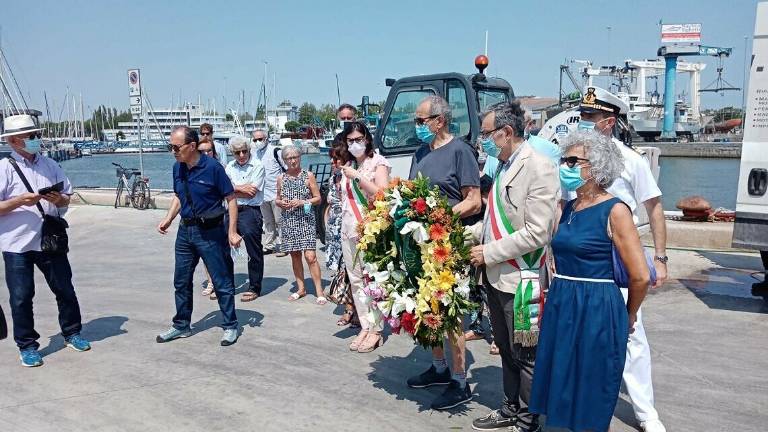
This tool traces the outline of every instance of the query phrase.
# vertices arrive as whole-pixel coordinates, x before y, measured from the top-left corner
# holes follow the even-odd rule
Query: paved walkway
[[[264,297],[252,303],[236,303],[243,334],[236,346],[221,348],[216,303],[196,295],[194,337],[162,345],[154,342],[155,335],[169,325],[173,310],[172,279],[174,235],[160,236],[153,229],[165,212],[85,206],[70,210],[72,262],[84,320],[83,335],[93,341],[93,351],[80,354],[65,348],[57,326],[55,301],[39,276],[35,308],[45,365],[31,370],[20,367],[14,344],[9,339],[0,343],[0,431],[193,431],[252,430],[265,431],[470,430],[471,420],[496,407],[502,396],[499,358],[488,355],[488,345],[481,341],[469,342],[469,377],[476,399],[461,410],[442,413],[427,408],[438,390],[411,390],[404,385],[407,377],[429,366],[429,355],[404,336],[390,336],[384,346],[371,354],[350,353],[346,347],[354,332],[335,326],[337,310],[332,306],[318,307],[311,295],[296,303],[286,301],[293,284],[288,258],[267,257]],[[768,421],[768,310],[761,301],[748,296],[749,273],[761,266],[757,255],[673,251],[670,255],[677,280],[651,295],[644,306],[647,333],[652,343],[657,406],[669,431],[763,431]],[[612,431],[636,431],[630,406],[623,395],[617,408]],[[7,312],[8,289],[0,287],[0,301]],[[245,266],[237,265],[237,280],[245,281]]]

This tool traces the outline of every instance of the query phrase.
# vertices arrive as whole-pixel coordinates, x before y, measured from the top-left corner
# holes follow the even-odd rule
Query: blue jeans
[[[173,327],[180,330],[184,330],[190,327],[193,304],[193,273],[201,257],[213,282],[219,306],[223,316],[222,328],[227,329],[238,328],[234,299],[234,284],[228,269],[227,257],[230,257],[230,248],[227,237],[226,230],[223,225],[207,229],[203,229],[197,226],[187,226],[179,224],[175,246],[175,266],[174,279],[176,314],[173,319]]]
[[[65,339],[80,333],[82,328],[79,304],[72,283],[72,271],[66,254],[52,254],[36,251],[30,251],[22,253],[2,252],[5,265],[5,279],[9,290],[14,339],[20,350],[31,348],[38,349],[40,344],[36,341],[41,337],[34,329],[33,300],[35,292],[34,277],[34,270],[35,266],[42,272],[51,290],[55,295],[59,311],[58,318],[62,334]]]

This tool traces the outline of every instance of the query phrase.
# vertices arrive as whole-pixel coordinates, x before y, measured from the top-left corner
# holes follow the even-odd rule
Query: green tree
[[[301,123],[294,121],[287,121],[285,125],[285,129],[292,132],[296,132],[301,125]]]
[[[118,131],[116,134],[116,138],[119,142],[119,140],[124,140],[125,138],[125,133],[124,135],[123,131]]]
[[[231,115],[233,114],[227,113],[225,116],[225,120],[228,121],[233,121],[234,119],[235,118]]]
[[[330,124],[334,122],[336,118],[336,109],[335,105],[329,104],[323,104],[320,108],[317,114],[319,118],[322,125],[326,125]]]
[[[309,124],[313,122],[315,117],[317,114],[317,109],[314,104],[306,102],[299,107],[299,117],[298,121],[302,124]]]

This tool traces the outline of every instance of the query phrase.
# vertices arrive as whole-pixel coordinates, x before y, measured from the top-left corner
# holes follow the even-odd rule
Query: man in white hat
[[[13,115],[3,121],[4,131],[0,136],[6,140],[13,150],[10,156],[0,160],[0,244],[5,266],[5,279],[9,290],[14,339],[20,351],[20,358],[23,366],[32,367],[43,365],[42,357],[38,351],[40,335],[34,330],[33,299],[35,291],[34,280],[34,267],[38,268],[43,274],[57,301],[59,313],[58,318],[66,345],[77,351],[88,351],[91,344],[80,336],[82,325],[79,305],[72,282],[72,272],[66,253],[51,253],[41,251],[42,214],[59,215],[59,209],[69,206],[72,187],[59,164],[41,154],[41,130],[30,115]],[[41,194],[37,191],[56,185],[61,192],[53,191]]]
[[[657,185],[646,159],[634,149],[626,145],[613,135],[619,117],[626,116],[628,109],[627,104],[619,98],[606,90],[598,87],[590,86],[585,89],[579,108],[580,114],[579,129],[593,129],[613,138],[614,143],[620,148],[624,161],[625,168],[621,176],[606,190],[610,193],[625,202],[631,209],[637,224],[636,210],[639,204],[643,204],[648,214],[655,249],[654,264],[657,276],[657,282],[654,288],[658,287],[667,279],[666,226],[661,200],[661,192]],[[650,349],[643,325],[641,311],[638,312],[635,328],[628,342],[623,380],[632,403],[635,415],[643,431],[648,432],[662,432],[666,431],[654,406],[654,399],[652,386]],[[628,292],[626,287],[620,287],[626,301]]]

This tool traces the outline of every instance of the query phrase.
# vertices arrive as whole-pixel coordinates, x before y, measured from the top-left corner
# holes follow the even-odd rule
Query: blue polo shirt
[[[222,213],[222,201],[234,192],[231,181],[221,164],[216,160],[201,153],[198,163],[190,169],[183,163],[175,162],[173,169],[173,189],[181,204],[181,218],[199,217]],[[188,179],[189,194],[194,205],[194,212],[187,198],[182,179]]]

